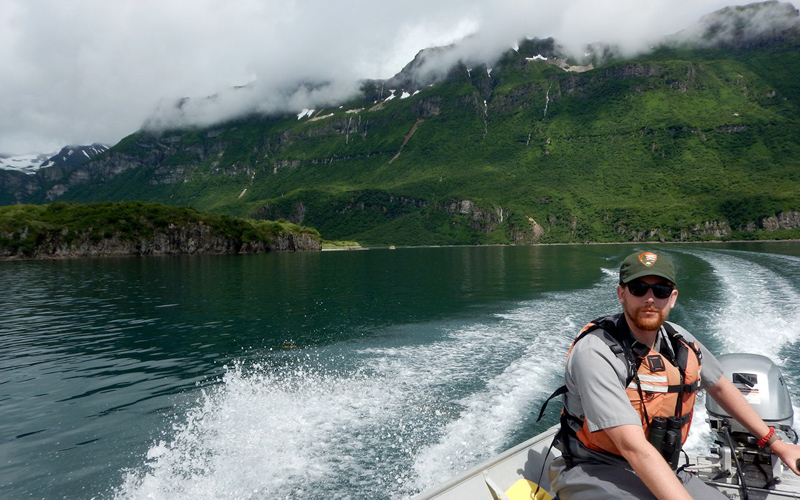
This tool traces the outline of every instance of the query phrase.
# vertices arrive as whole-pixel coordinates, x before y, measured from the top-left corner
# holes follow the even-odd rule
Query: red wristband
[[[769,431],[765,437],[761,438],[757,443],[758,448],[762,448],[766,446],[774,434],[775,430],[774,427],[769,427]]]

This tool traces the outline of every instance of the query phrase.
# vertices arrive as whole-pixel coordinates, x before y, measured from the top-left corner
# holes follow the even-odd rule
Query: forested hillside
[[[289,221],[317,228],[324,239],[356,240],[364,244],[457,244],[784,238],[800,236],[800,36],[796,28],[710,47],[665,43],[648,54],[628,59],[595,56],[589,61],[564,60],[554,40],[525,40],[490,67],[455,66],[444,78],[430,85],[414,71],[425,60],[425,51],[393,80],[364,82],[362,98],[338,106],[279,117],[252,116],[208,128],[136,132],[85,166],[1,178],[0,203],[117,200],[158,201],[236,216]]]

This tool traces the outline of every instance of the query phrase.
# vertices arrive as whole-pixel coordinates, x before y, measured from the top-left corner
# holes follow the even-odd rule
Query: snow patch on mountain
[[[87,162],[96,156],[107,151],[109,146],[95,143],[87,146],[79,145],[67,146],[55,153],[38,153],[19,155],[0,155],[0,169],[18,171],[30,175],[35,174],[39,169],[56,166],[76,166]]]
[[[57,153],[49,153],[45,154],[37,153],[32,154],[18,155],[10,156],[0,155],[0,169],[18,171],[27,174],[32,175],[46,163],[49,162],[50,158]]]

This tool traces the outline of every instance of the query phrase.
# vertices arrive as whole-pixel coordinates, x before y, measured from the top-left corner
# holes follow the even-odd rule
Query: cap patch
[[[661,277],[673,283],[676,283],[674,265],[667,255],[660,256],[650,250],[642,253],[633,253],[627,256],[620,267],[620,283],[625,284],[632,280],[646,276],[656,276]]]
[[[658,256],[651,252],[645,252],[638,255],[638,259],[644,266],[649,267],[653,266],[658,260]]]

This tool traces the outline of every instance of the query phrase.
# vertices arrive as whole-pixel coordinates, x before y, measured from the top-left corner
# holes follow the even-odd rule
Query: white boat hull
[[[558,427],[555,426],[523,443],[458,476],[416,496],[414,500],[548,500],[553,496],[549,486],[547,466],[560,453],[555,449],[548,451]],[[778,464],[776,474],[780,476],[780,481],[768,490],[762,487],[765,481],[761,478],[748,475],[747,479],[749,500],[800,499],[800,477],[794,475],[788,468]],[[686,469],[696,472],[704,481],[733,499],[742,500],[741,491],[736,473],[724,479],[713,480],[724,470],[724,461],[719,457],[690,457],[690,463],[695,465]],[[542,488],[535,496],[518,481],[536,483]]]

